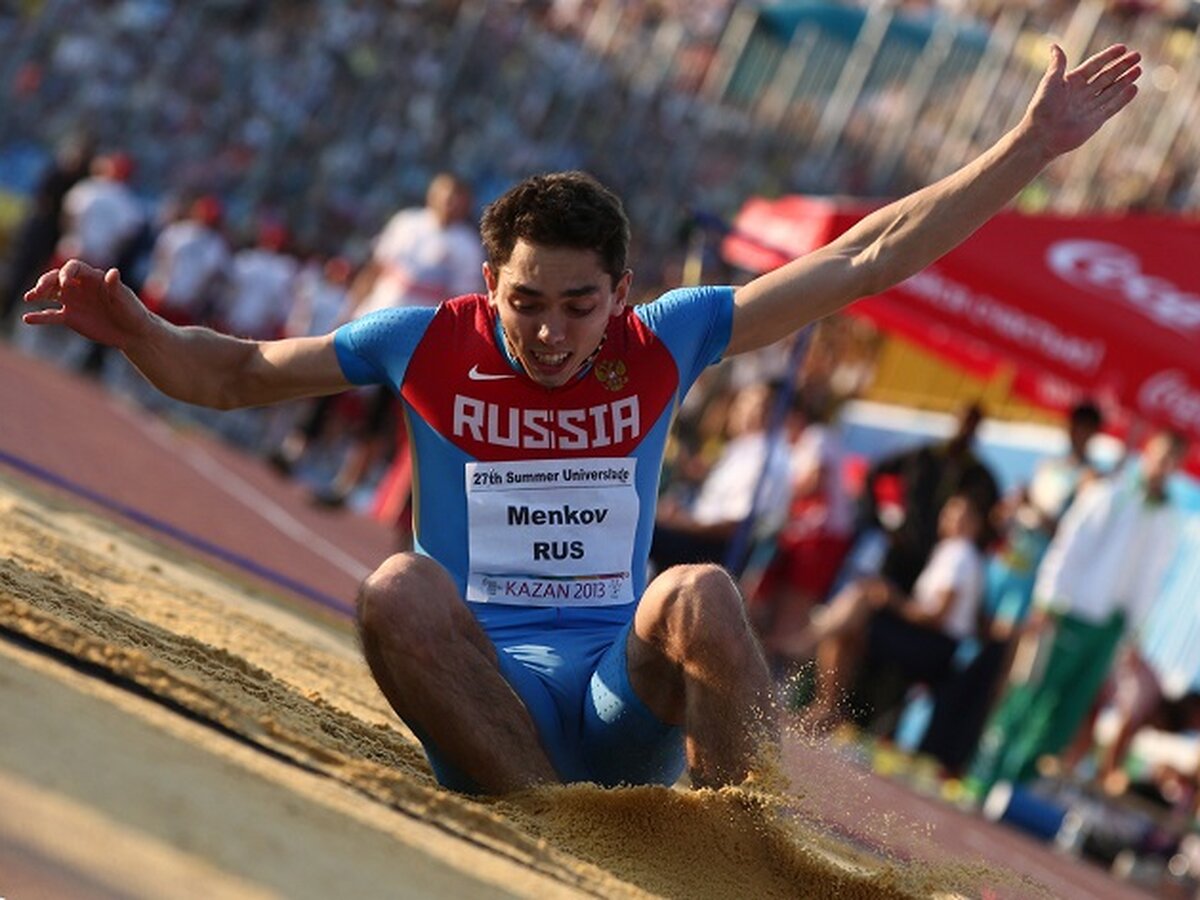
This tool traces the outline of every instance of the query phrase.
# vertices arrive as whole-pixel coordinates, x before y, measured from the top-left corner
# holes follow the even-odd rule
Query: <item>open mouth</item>
[[[556,371],[560,369],[564,366],[571,355],[569,351],[565,352],[550,353],[535,351],[531,351],[532,360],[538,368],[544,371]]]

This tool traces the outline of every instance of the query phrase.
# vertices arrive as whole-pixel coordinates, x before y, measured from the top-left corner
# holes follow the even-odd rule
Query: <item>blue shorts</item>
[[[685,768],[682,728],[661,722],[634,692],[628,675],[626,646],[633,616],[624,622],[583,615],[574,610],[513,608],[511,617],[494,606],[480,618],[496,650],[501,673],[527,707],[551,763],[563,782],[591,782],[606,786],[625,784],[674,784]],[[481,793],[476,783],[443,758],[437,747],[418,733],[439,783],[448,788],[465,793]]]

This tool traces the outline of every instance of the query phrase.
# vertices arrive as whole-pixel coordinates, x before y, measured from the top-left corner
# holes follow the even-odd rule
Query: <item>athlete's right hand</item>
[[[134,292],[121,282],[119,273],[115,268],[104,272],[73,258],[59,268],[44,273],[33,288],[23,296],[27,303],[52,304],[46,308],[27,312],[21,317],[25,323],[32,325],[55,324],[64,325],[92,340],[122,349],[151,326],[151,316]]]

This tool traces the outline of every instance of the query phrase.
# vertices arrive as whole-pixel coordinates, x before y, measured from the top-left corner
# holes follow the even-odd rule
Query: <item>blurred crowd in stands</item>
[[[820,157],[827,121],[803,117],[811,99],[793,93],[801,118],[763,135],[770,102],[737,103],[736,70],[753,62],[753,41],[731,36],[747,3],[565,0],[536,3],[480,2],[41,0],[0,10],[0,187],[22,198],[4,242],[0,330],[23,349],[92,375],[154,410],[204,423],[309,485],[318,503],[366,509],[404,532],[410,473],[391,398],[363,393],[279,410],[211,414],[153,396],[122,358],[69,336],[17,326],[20,293],[57,257],[119,267],[147,304],[168,319],[257,338],[322,333],[373,308],[438,300],[483,288],[475,221],[482,204],[531,171],[587,167],[624,196],[634,227],[640,295],[654,296],[698,263],[708,281],[736,279],[690,230],[695,208],[730,215],[749,193],[778,189],[891,194],[938,175],[996,137],[1023,104],[1043,64],[1026,35],[1053,33],[1086,45],[1135,29],[1155,55],[1148,100],[1107,146],[1052,170],[1023,198],[1026,205],[1182,210],[1199,207],[1196,2],[1005,3],[981,0],[857,5],[981,32],[1000,62],[987,115],[965,122],[959,102],[971,78],[926,85],[917,99],[886,83],[854,104]],[[1128,790],[1134,735],[1150,727],[1190,742],[1192,766],[1161,763],[1138,775],[1164,803],[1195,819],[1200,751],[1200,646],[1191,671],[1166,677],[1142,645],[1183,527],[1164,487],[1182,453],[1174,435],[1151,434],[1114,468],[1097,464],[1088,443],[1104,427],[1100,410],[1082,403],[1067,421],[1066,454],[1045,458],[1027,485],[1007,494],[974,449],[983,409],[966,406],[951,437],[858,467],[840,449],[837,411],[870,374],[853,326],[834,319],[818,328],[799,365],[786,345],[708,371],[681,409],[668,457],[652,558],[654,565],[714,559],[740,574],[751,615],[796,718],[821,731],[850,722],[930,755],[981,801],[994,784],[1047,776],[1090,778],[1114,796]],[[757,83],[768,96],[787,79],[776,71]],[[902,130],[906,149],[897,157],[890,142]],[[812,125],[814,146],[794,136]]]
[[[41,0],[0,8],[0,81],[7,95],[0,109],[0,188],[26,190],[49,150],[83,129],[102,151],[123,150],[137,161],[131,184],[153,220],[205,193],[221,198],[233,238],[248,242],[264,217],[286,222],[299,251],[364,259],[370,240],[394,209],[417,202],[433,174],[449,168],[469,181],[481,206],[514,180],[536,171],[586,167],[626,198],[636,234],[644,289],[670,276],[692,209],[729,216],[749,194],[782,191],[890,195],[944,174],[1012,126],[1044,64],[1048,34],[1059,37],[1075,57],[1112,39],[1136,40],[1151,62],[1151,78],[1136,109],[1086,156],[1055,167],[1026,193],[1025,204],[1101,208],[1196,206],[1197,147],[1195,5],[1189,2],[865,3],[868,23],[886,15],[906,24],[876,48],[875,62],[856,95],[835,87],[871,29],[844,20],[857,4],[824,4],[844,14],[781,18],[785,3],[758,17],[758,4],[715,0],[698,3],[597,0],[385,2],[331,0],[283,3],[227,0],[191,5],[171,0]],[[938,37],[944,27],[955,37],[948,48]]]

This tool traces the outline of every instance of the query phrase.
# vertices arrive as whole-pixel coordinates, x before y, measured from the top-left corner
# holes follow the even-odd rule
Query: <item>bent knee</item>
[[[446,615],[453,605],[450,601],[457,598],[457,590],[448,573],[434,560],[416,553],[399,553],[391,556],[364,580],[359,589],[356,606],[356,617],[360,631],[365,633],[377,628],[391,628],[400,621],[410,622],[414,619],[426,619],[439,612]]]
[[[702,602],[709,609],[721,608],[730,603],[735,607],[740,603],[740,593],[730,573],[719,565],[708,563],[677,565],[664,572],[662,578],[667,589],[669,604],[678,607],[687,607]]]
[[[646,599],[650,601],[645,621],[664,643],[692,647],[702,643],[723,643],[742,640],[750,631],[741,594],[731,575],[722,567],[711,564],[673,566],[656,579]]]

